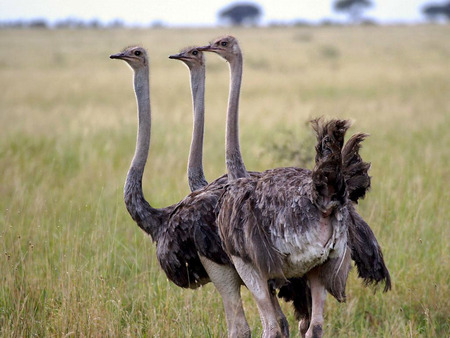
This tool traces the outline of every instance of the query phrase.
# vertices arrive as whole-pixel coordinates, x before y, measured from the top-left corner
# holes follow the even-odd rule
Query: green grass
[[[385,294],[364,288],[352,270],[347,289],[347,304],[339,304],[329,296],[326,307],[326,336],[391,337],[442,337],[450,335],[449,187],[450,177],[450,26],[424,26],[416,27],[385,27],[181,30],[2,30],[0,36],[0,249],[0,335],[5,337],[52,336],[226,336],[226,327],[221,299],[211,284],[196,291],[180,289],[167,281],[156,260],[154,243],[132,222],[122,202],[122,187],[135,144],[136,110],[130,71],[123,63],[107,58],[129,44],[141,43],[150,53],[153,118],[152,144],[144,181],[145,196],[156,208],[175,203],[188,193],[186,166],[192,123],[188,70],[180,63],[166,58],[186,45],[203,44],[220,35],[230,32],[239,38],[244,54],[244,75],[241,100],[240,132],[242,150],[248,169],[257,170],[300,163],[311,166],[312,136],[304,122],[319,115],[350,118],[356,121],[350,132],[370,132],[361,154],[372,163],[373,188],[358,209],[378,236],[393,280],[393,291]],[[216,56],[208,55],[206,108],[205,169],[209,181],[224,173],[224,131],[228,86],[228,66]],[[255,335],[262,333],[257,310],[247,290],[243,290],[247,317]],[[282,304],[294,335],[298,333],[290,306]]]

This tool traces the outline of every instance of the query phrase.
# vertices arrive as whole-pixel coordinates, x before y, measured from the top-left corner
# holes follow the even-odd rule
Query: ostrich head
[[[111,59],[118,59],[126,61],[133,70],[148,66],[148,58],[146,50],[143,48],[138,46],[126,47],[122,52],[110,56]]]
[[[189,47],[184,49],[180,52],[180,53],[172,55],[169,56],[170,59],[173,59],[182,61],[191,69],[198,67],[203,67],[205,63],[205,59],[203,53],[196,47]]]
[[[241,54],[241,51],[237,39],[230,35],[223,37],[217,39],[206,46],[200,47],[197,49],[201,51],[214,52],[218,54],[229,62],[237,56]]]

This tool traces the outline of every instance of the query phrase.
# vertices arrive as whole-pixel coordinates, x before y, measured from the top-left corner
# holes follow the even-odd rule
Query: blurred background
[[[377,24],[414,24],[428,22],[445,22],[450,20],[450,2],[443,0],[309,0],[296,1],[286,0],[273,1],[269,0],[249,1],[202,0],[189,2],[176,0],[156,1],[131,0],[127,1],[112,0],[107,2],[83,0],[73,1],[43,0],[39,1],[19,0],[0,0],[0,22],[2,26],[65,27],[92,27],[97,28],[114,26],[165,27],[208,27],[220,25],[246,25],[257,26],[346,24],[350,23]]]

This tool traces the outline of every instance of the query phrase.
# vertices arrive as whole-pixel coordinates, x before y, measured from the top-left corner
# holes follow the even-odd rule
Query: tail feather
[[[347,194],[342,164],[342,149],[346,132],[350,126],[349,120],[331,120],[327,122],[320,118],[312,121],[312,126],[316,133],[317,140],[316,151],[316,164],[312,174],[313,182],[315,189],[316,197],[315,195],[316,202],[320,207],[324,213],[328,213],[339,203],[344,203]]]
[[[361,142],[365,140],[369,134],[359,133],[352,136],[346,143],[342,151],[343,171],[349,197],[350,200],[357,203],[360,198],[364,199],[366,192],[370,189],[371,183],[371,178],[368,174],[371,164],[363,161],[359,153],[361,146]]]
[[[382,251],[373,232],[369,226],[356,211],[353,207],[349,209],[352,223],[348,228],[349,232],[349,244],[351,248],[351,257],[357,267],[358,277],[363,279],[365,285],[373,285],[375,286],[384,281],[384,293],[391,289],[391,280],[389,272],[385,264]]]
[[[315,148],[316,150],[316,155],[315,159],[317,163],[336,148],[330,149],[330,145],[337,147],[340,149],[343,147],[345,134],[351,125],[351,122],[348,120],[343,120],[333,119],[325,122],[323,118],[318,118],[311,121],[312,127],[316,133],[317,143]]]
[[[381,249],[373,232],[369,226],[362,218],[352,206],[350,209],[351,223],[348,228],[349,232],[349,243],[351,250],[351,258],[354,261],[358,271],[358,277],[363,279],[365,285],[377,285],[384,281],[384,290],[385,292],[391,289],[391,281],[389,272],[385,264]],[[343,166],[343,170],[349,196],[349,199],[356,204],[360,198],[364,198],[366,193],[370,188],[371,182],[371,178],[368,174],[370,167],[370,163],[364,162],[359,153],[361,147],[361,143],[368,137],[368,134],[359,133],[352,136],[346,143],[342,151]]]

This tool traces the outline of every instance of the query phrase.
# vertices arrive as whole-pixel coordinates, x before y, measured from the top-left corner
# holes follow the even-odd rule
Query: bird
[[[350,246],[352,260],[356,262],[359,276],[365,280],[365,284],[375,284],[385,280],[385,292],[390,288],[390,278],[389,273],[384,263],[382,253],[374,235],[370,228],[357,213],[354,208],[350,208],[353,218],[359,222],[354,222],[349,228],[350,238],[355,243]],[[357,203],[359,198],[363,198],[370,185],[370,179],[368,172],[370,164],[363,162],[359,154],[360,144],[367,135],[363,134],[358,134],[349,139],[341,153],[344,160],[344,176],[352,202]],[[196,48],[205,51],[211,51],[215,52],[227,60],[230,65],[231,82],[235,88],[240,88],[240,83],[242,76],[242,56],[237,39],[231,36],[227,36],[216,39],[207,46]],[[301,320],[299,325],[301,333],[305,334],[309,324],[310,309],[308,305],[310,296],[308,287],[305,278],[295,278],[289,280],[291,284],[281,287],[279,296],[288,301],[293,301],[296,312],[297,318]],[[236,127],[234,131],[227,126],[227,144],[230,139],[234,142],[229,144],[239,144],[237,128],[237,117],[234,121]],[[233,87],[230,86],[230,96],[229,106],[235,107],[235,116],[237,116],[237,110],[239,95],[233,92]],[[242,166],[245,170],[239,148],[234,150],[227,145],[227,154],[238,154],[238,158],[242,160]],[[239,175],[232,166],[227,166],[229,174],[234,172],[234,177],[243,177],[242,171]],[[233,96],[237,103],[230,102]],[[233,77],[233,70],[239,74]],[[255,173],[251,171],[251,175],[260,176]],[[227,165],[229,161],[227,156]]]
[[[229,336],[245,337],[250,335],[250,330],[245,317],[239,292],[234,291],[240,288],[241,281],[227,255],[224,253],[215,223],[217,202],[223,191],[223,185],[201,188],[191,193],[178,203],[164,208],[153,208],[144,197],[142,187],[142,179],[150,148],[151,116],[149,73],[149,58],[146,50],[140,46],[131,46],[116,54],[111,55],[110,59],[117,59],[125,61],[133,70],[134,87],[138,109],[138,131],[135,152],[128,171],[124,189],[124,202],[131,217],[143,231],[150,235],[152,239],[156,244],[156,254],[159,263],[169,280],[181,287],[194,289],[212,281],[223,298]]]
[[[321,336],[323,321],[323,308],[327,291],[339,299],[345,296],[345,285],[350,265],[350,254],[347,248],[347,238],[349,219],[347,192],[342,169],[342,157],[341,153],[344,135],[350,124],[345,120],[332,120],[326,123],[321,120],[316,120],[312,122],[318,138],[316,164],[312,171],[294,167],[272,169],[264,172],[259,179],[244,178],[227,185],[221,200],[218,222],[222,242],[237,271],[256,301],[263,326],[263,337],[283,336],[283,329],[280,325],[276,307],[273,302],[268,282],[272,279],[280,287],[290,278],[307,276],[311,293],[312,308],[311,323],[305,336]],[[320,271],[315,268],[321,266]]]

